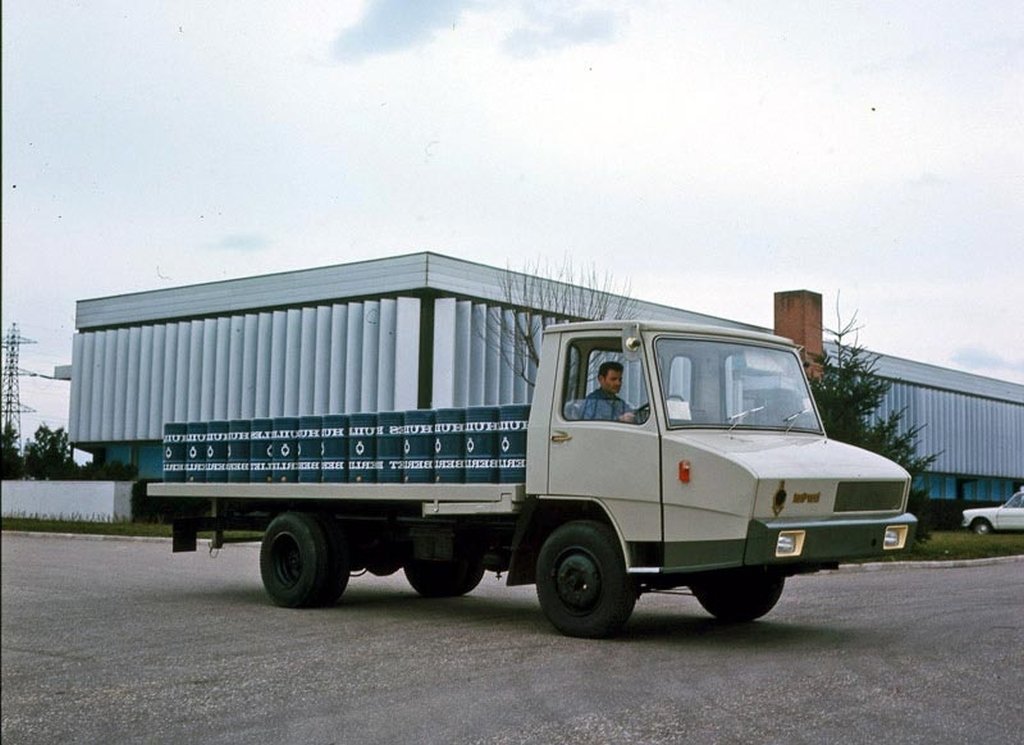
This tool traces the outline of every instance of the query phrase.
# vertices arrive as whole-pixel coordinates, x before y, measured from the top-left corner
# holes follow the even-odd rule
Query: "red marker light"
[[[690,483],[690,461],[679,461],[679,468],[678,473],[680,482],[685,483]]]

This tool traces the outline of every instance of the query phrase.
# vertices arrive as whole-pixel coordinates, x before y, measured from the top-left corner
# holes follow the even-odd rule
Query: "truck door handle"
[[[572,436],[568,433],[563,431],[555,431],[551,436],[551,441],[557,443],[565,442],[571,440]]]

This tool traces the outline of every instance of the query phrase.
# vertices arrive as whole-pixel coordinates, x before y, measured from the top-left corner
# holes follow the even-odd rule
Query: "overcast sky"
[[[550,0],[468,0],[269,3],[235,2],[5,2],[3,6],[3,330],[13,323],[38,344],[22,346],[21,367],[44,374],[70,360],[75,300],[428,250],[503,267],[571,256],[575,264],[620,276],[637,298],[771,327],[773,291],[809,288],[824,294],[826,327],[858,315],[861,342],[875,351],[1024,383],[1024,2],[916,2],[581,2]],[[24,433],[67,424],[67,383],[21,378]]]

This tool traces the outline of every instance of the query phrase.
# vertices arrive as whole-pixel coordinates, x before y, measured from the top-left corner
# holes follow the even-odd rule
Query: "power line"
[[[20,397],[19,375],[24,373],[19,366],[20,347],[24,344],[31,344],[36,342],[21,336],[18,330],[17,324],[13,324],[4,335],[2,345],[4,352],[2,394],[2,410],[3,426],[5,433],[10,426],[16,434],[15,442],[20,442],[21,428],[21,414],[34,412],[33,408],[22,405]]]

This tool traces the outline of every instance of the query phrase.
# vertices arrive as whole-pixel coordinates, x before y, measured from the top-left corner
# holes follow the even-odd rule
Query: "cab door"
[[[660,542],[662,538],[659,435],[656,418],[650,415],[650,383],[643,357],[631,361],[623,354],[621,339],[605,334],[575,336],[567,345],[558,377],[549,435],[549,495],[557,497],[595,499],[602,504],[627,541]],[[634,413],[635,422],[587,419],[586,396],[597,388],[597,370],[605,360],[623,363],[623,385],[619,395]]]
[[[1024,491],[1016,493],[1002,508],[996,512],[995,519],[995,527],[999,530],[1024,530]]]

